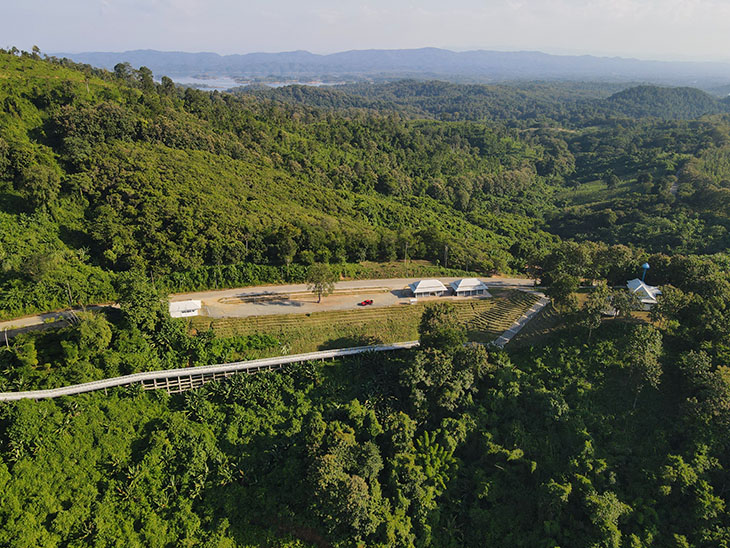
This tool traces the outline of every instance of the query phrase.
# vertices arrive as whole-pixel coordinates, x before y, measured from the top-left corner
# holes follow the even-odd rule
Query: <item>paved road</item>
[[[424,278],[399,278],[395,279],[356,280],[336,282],[334,295],[325,297],[320,304],[307,289],[307,284],[298,284],[257,286],[169,295],[170,301],[201,300],[205,308],[203,312],[210,317],[241,317],[257,315],[273,315],[299,313],[304,314],[321,311],[351,309],[357,306],[358,302],[368,299],[374,300],[373,306],[388,306],[402,302],[407,302],[407,296],[403,291],[408,285]],[[0,332],[6,330],[10,332],[19,328],[26,328],[55,321],[63,321],[72,314],[68,312],[55,312],[0,322]],[[534,284],[533,280],[524,278],[486,277],[481,279],[491,288],[532,288]],[[282,299],[275,299],[256,303],[239,301],[261,295],[281,295]],[[457,279],[446,277],[439,279],[446,284]]]
[[[170,301],[177,301],[189,299],[201,300],[204,307],[203,314],[213,318],[292,314],[309,314],[314,312],[338,310],[349,310],[357,307],[357,303],[369,299],[373,300],[373,307],[382,307],[408,303],[411,296],[407,290],[408,285],[423,278],[399,278],[397,279],[359,280],[336,282],[334,294],[323,298],[321,304],[308,289],[306,284],[297,284],[270,286],[259,286],[218,291],[208,291],[170,296]],[[495,288],[510,287],[530,288],[534,285],[532,279],[492,277],[483,279],[489,287]],[[439,278],[445,285],[459,278]],[[268,297],[251,303],[251,299],[264,296]]]
[[[15,334],[39,325],[44,325],[56,327],[62,324],[67,324],[77,313],[82,312],[82,309],[74,309],[27,316],[10,320],[0,322],[0,333],[7,331],[10,334]],[[106,305],[95,305],[86,307],[86,311],[96,310],[108,307],[116,307],[119,305],[110,304]]]

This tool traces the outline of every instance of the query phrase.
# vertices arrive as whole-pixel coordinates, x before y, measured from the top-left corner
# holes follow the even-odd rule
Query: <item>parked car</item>
[[[374,304],[372,299],[368,299],[358,303],[358,306],[366,306]]]

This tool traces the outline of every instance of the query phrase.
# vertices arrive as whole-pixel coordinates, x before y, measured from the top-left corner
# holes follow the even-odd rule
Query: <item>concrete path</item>
[[[512,324],[513,325],[492,343],[501,348],[505,346],[515,336],[521,331],[524,326],[546,306],[551,300],[543,294],[538,292],[533,292],[540,297],[536,303]]]
[[[142,384],[145,390],[164,389],[175,392],[198,387],[208,382],[240,372],[254,372],[279,368],[284,365],[319,360],[332,359],[370,352],[381,352],[408,349],[418,346],[418,340],[384,345],[374,345],[330,350],[229,363],[223,364],[138,373],[58,388],[30,391],[0,393],[0,401],[15,401],[23,399],[40,399],[53,398],[103,390],[110,388],[135,384]]]

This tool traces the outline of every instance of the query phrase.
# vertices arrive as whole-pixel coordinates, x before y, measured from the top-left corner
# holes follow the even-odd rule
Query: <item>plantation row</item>
[[[539,299],[534,294],[517,291],[513,291],[505,298],[494,300],[495,306],[475,314],[466,324],[470,339],[484,343],[490,342],[512,326],[515,321]]]
[[[389,307],[339,311],[319,312],[305,315],[301,314],[258,316],[242,318],[228,318],[214,319],[199,317],[191,319],[190,328],[200,332],[211,328],[219,338],[257,334],[273,334],[292,352],[303,352],[340,346],[376,343],[385,343],[416,339],[418,335],[418,327],[425,304],[419,303],[411,306],[398,305]],[[509,291],[494,298],[453,302],[457,317],[468,328],[470,339],[480,342],[489,342],[505,330],[536,301],[536,296],[519,291]]]

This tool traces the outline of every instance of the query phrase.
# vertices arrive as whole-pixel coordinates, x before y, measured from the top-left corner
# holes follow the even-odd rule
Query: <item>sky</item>
[[[439,47],[455,50],[486,49],[509,51],[535,50],[558,54],[586,54],[668,60],[730,60],[730,0],[373,0],[0,0],[0,46],[15,46],[29,51],[36,44],[45,52],[121,51],[135,49],[154,49],[168,51],[210,51],[222,54],[303,50],[322,54],[354,49],[381,49]]]

